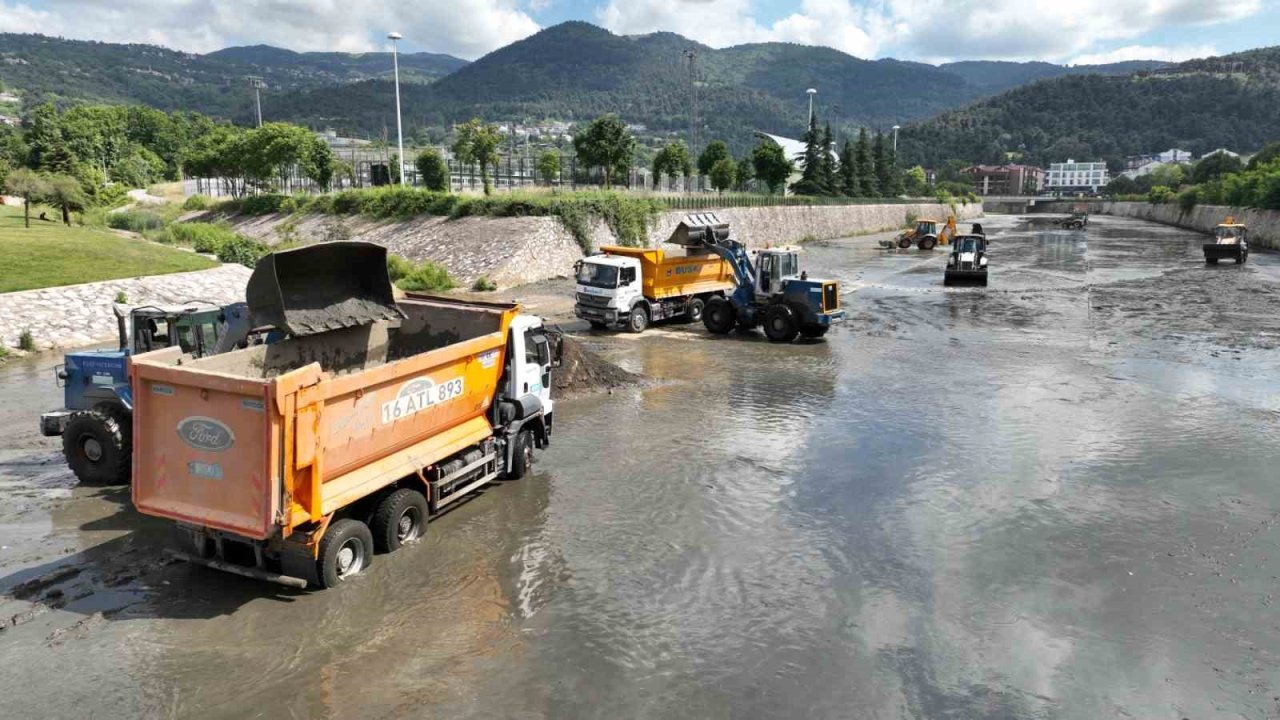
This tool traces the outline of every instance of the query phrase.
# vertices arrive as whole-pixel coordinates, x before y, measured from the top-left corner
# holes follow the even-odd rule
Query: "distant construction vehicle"
[[[939,245],[948,245],[950,241],[956,235],[956,220],[954,216],[949,216],[945,223],[934,219],[919,219],[914,227],[900,234],[895,241],[881,241],[881,247],[892,248],[895,242],[897,247],[903,249],[909,249],[913,243],[921,250],[930,250]]]
[[[733,268],[726,260],[701,248],[692,248],[674,255],[661,248],[635,248],[607,246],[601,248],[602,253],[582,259],[575,267],[576,283],[575,315],[588,321],[593,328],[622,327],[634,333],[643,332],[652,322],[682,317],[691,322],[701,321],[706,303],[734,290]]]
[[[1234,259],[1237,264],[1242,264],[1247,262],[1249,252],[1248,243],[1248,229],[1245,225],[1236,223],[1233,216],[1228,216],[1223,223],[1215,227],[1215,242],[1202,245],[1206,264],[1215,264],[1221,259]]]
[[[735,287],[727,297],[713,297],[707,302],[702,319],[707,330],[714,334],[725,334],[736,328],[747,332],[761,326],[771,342],[789,342],[800,336],[813,339],[823,337],[832,326],[844,321],[845,313],[840,306],[839,283],[833,280],[813,279],[799,269],[799,250],[791,247],[769,248],[759,250],[753,263],[744,244],[733,238],[728,224],[720,222],[714,214],[704,213],[686,217],[677,227],[669,242],[695,249],[703,249],[727,261],[732,268]]]
[[[944,273],[944,286],[974,285],[986,287],[988,282],[987,238],[979,232],[981,226],[975,226],[975,233],[958,236],[952,246],[952,251]]]

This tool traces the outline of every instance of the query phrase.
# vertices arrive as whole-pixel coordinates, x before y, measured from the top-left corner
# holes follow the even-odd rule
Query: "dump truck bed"
[[[480,303],[415,296],[398,303],[405,318],[340,329],[195,360],[172,348],[134,357],[131,368],[135,399],[133,502],[140,512],[263,540],[315,520],[486,438],[493,432],[487,414],[500,381],[509,327],[519,310],[518,304]]]
[[[732,267],[719,256],[708,253],[687,253],[681,249],[670,253],[662,248],[632,248],[616,246],[601,247],[602,252],[612,255],[632,257],[640,261],[642,270],[642,291],[645,297],[651,300],[657,300],[716,292],[731,292],[734,287]]]

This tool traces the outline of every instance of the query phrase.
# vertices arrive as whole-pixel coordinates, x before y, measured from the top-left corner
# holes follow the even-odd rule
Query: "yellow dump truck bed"
[[[487,415],[501,377],[509,327],[520,306],[417,297],[400,301],[405,320],[341,329],[192,361],[175,348],[135,356],[130,366],[134,392],[133,502],[141,512],[259,540],[291,532],[488,437],[493,431]]]
[[[717,255],[709,254],[687,254],[681,249],[669,254],[662,248],[633,248],[617,246],[605,246],[600,249],[607,254],[636,258],[641,264],[642,278],[642,293],[650,300],[655,300],[717,292],[730,292],[734,289],[733,271],[729,263]]]

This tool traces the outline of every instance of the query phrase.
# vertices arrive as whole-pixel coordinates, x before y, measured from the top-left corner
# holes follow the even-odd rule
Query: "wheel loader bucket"
[[[987,287],[987,271],[983,270],[963,270],[947,269],[944,273],[944,286],[952,287],[957,286],[976,286]]]
[[[246,294],[253,327],[270,326],[295,336],[304,336],[341,328],[366,325],[379,320],[396,320],[404,317],[395,302],[392,286],[388,273],[386,248],[372,243],[356,242],[330,242],[269,254],[258,261],[248,283]]]

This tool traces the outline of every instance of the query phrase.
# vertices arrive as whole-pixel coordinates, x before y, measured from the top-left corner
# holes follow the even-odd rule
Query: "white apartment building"
[[[1111,181],[1105,162],[1077,162],[1069,158],[1065,163],[1052,163],[1046,175],[1045,191],[1052,192],[1080,193],[1081,192],[1096,193]]]

